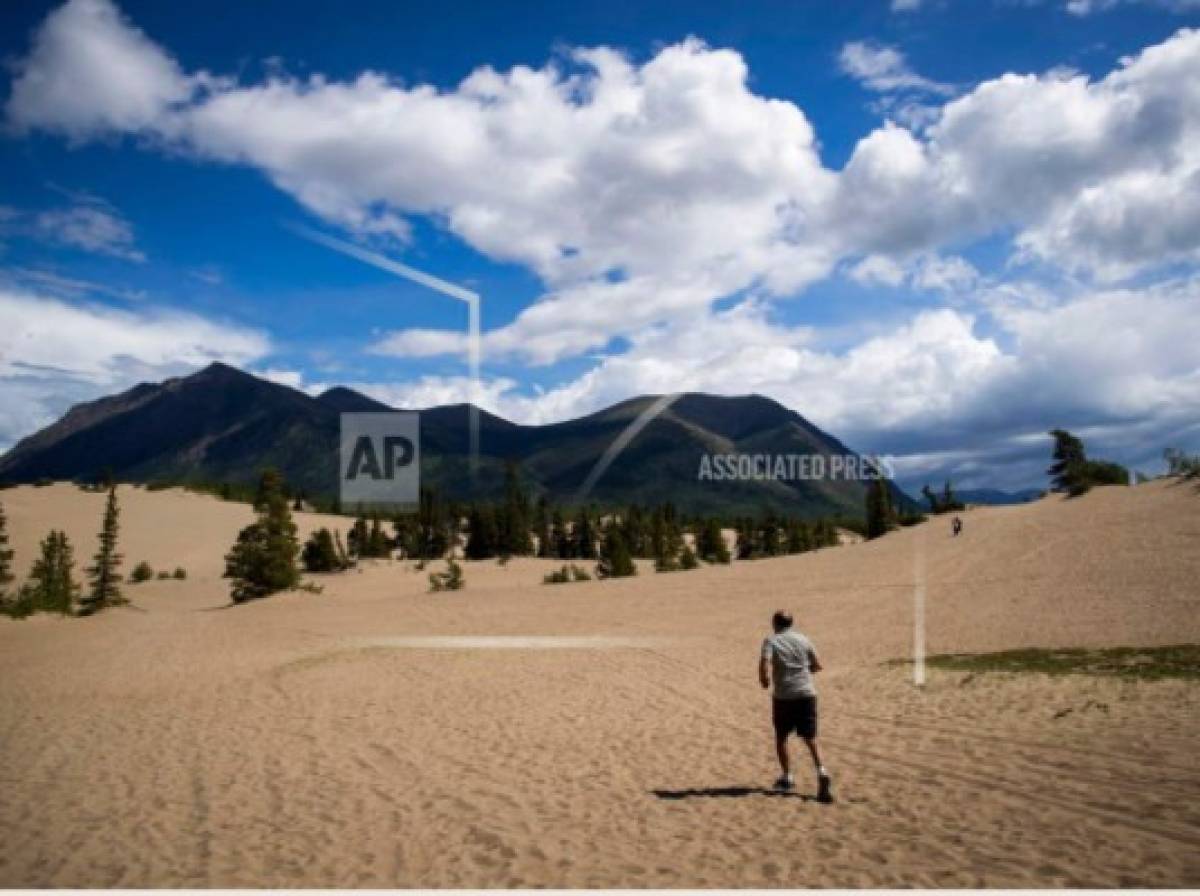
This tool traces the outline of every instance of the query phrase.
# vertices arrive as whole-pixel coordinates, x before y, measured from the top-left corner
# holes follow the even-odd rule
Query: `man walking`
[[[807,745],[818,775],[818,800],[825,803],[832,802],[831,777],[822,763],[817,742],[817,700],[813,677],[822,667],[812,643],[801,633],[792,630],[793,619],[789,613],[779,610],[772,617],[773,633],[763,641],[759,669],[759,679],[764,690],[773,684],[773,719],[777,754],[782,773],[774,787],[789,792],[795,785],[788,752],[788,737],[794,731]]]

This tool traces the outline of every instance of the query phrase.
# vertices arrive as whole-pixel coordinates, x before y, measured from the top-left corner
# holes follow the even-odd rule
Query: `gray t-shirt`
[[[807,637],[800,633],[789,629],[781,633],[772,634],[765,639],[762,646],[762,658],[770,660],[772,667],[773,694],[776,699],[786,700],[816,695],[811,668],[812,659],[815,654],[815,649]]]

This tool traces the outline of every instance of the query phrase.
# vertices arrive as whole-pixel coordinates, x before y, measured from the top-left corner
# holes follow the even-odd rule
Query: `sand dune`
[[[922,551],[928,583],[928,648],[937,653],[1033,646],[1150,645],[1200,641],[1200,496],[1186,486],[1157,483],[1022,506],[971,510],[958,540],[940,520],[872,542],[718,568],[624,580],[541,586],[548,562],[466,563],[467,591],[433,596],[411,564],[378,562],[358,572],[320,578],[322,595],[299,592],[229,609],[221,559],[249,508],[175,491],[120,490],[125,565],[185,566],[190,578],[129,587],[134,606],[87,619],[0,620],[0,886],[1072,886],[1200,886],[1200,690],[1195,683],[933,672],[924,690],[911,686],[908,667],[885,662],[910,655],[915,557]],[[822,650],[822,734],[840,798],[834,806],[761,792],[774,776],[766,700],[754,678],[756,651],[770,612],[787,605]],[[94,548],[103,498],[58,485],[0,491],[22,568],[51,524],[67,528],[82,566]],[[300,514],[301,530],[345,521]],[[486,650],[476,638],[521,638]]]

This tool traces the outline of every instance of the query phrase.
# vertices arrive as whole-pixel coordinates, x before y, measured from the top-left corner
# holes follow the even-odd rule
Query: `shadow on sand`
[[[807,802],[816,802],[816,797],[810,794],[759,787],[729,786],[725,787],[695,788],[677,790],[654,789],[650,792],[657,798],[664,800],[679,800],[697,798],[738,798],[752,796],[762,796],[797,799]]]

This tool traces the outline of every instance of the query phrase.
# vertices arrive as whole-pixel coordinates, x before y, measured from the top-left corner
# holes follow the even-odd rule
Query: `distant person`
[[[817,697],[812,675],[823,669],[814,647],[805,635],[792,630],[793,618],[783,610],[775,612],[772,621],[774,632],[763,641],[758,678],[764,690],[774,683],[772,715],[776,742],[776,750],[782,773],[774,787],[788,792],[795,788],[788,751],[788,737],[794,731],[807,745],[818,775],[818,801],[832,802],[831,777],[822,763],[817,743]]]
[[[963,523],[960,517],[955,516],[952,521],[952,533],[954,537],[957,537],[961,532],[963,528]]]

